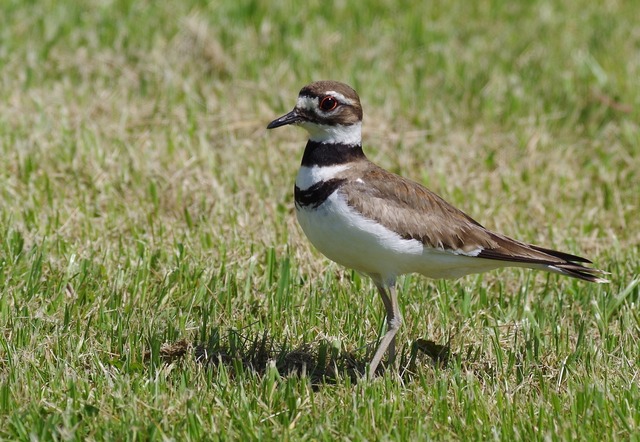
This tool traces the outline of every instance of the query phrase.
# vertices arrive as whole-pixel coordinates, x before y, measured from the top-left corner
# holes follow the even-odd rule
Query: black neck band
[[[365,158],[361,144],[350,145],[338,143],[325,143],[309,140],[306,146],[303,156],[301,165],[309,167],[318,166],[329,166],[343,164],[356,160]]]

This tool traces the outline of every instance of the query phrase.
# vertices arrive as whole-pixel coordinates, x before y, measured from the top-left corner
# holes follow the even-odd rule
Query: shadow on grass
[[[347,377],[355,383],[362,378],[375,349],[372,345],[361,354],[342,352],[329,342],[324,340],[305,344],[292,348],[287,342],[281,343],[276,342],[266,333],[243,334],[237,330],[222,331],[216,328],[205,342],[190,343],[185,340],[163,345],[159,350],[159,356],[164,362],[169,362],[192,355],[196,361],[214,367],[224,365],[231,373],[248,372],[263,375],[268,368],[275,367],[282,376],[297,376],[309,378],[313,385],[334,383],[339,379]],[[400,375],[404,378],[410,378],[415,371],[419,353],[426,355],[431,364],[446,367],[450,357],[450,344],[442,345],[423,339],[418,339],[398,352],[398,366]],[[387,369],[381,363],[375,374],[380,375]]]

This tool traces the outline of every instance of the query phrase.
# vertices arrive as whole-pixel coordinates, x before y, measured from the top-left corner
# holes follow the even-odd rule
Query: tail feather
[[[598,269],[585,267],[579,264],[569,262],[567,263],[547,265],[547,269],[554,272],[564,275],[595,283],[609,283],[610,281],[599,276],[609,274],[606,272]]]
[[[578,262],[590,264],[593,262],[583,257],[562,252],[530,244],[528,246],[537,251],[565,260],[569,262]]]
[[[601,276],[608,273],[598,269],[587,267],[582,264],[591,264],[590,260],[579,256],[517,241],[502,235],[492,233],[492,238],[496,243],[496,247],[482,250],[476,257],[488,259],[510,262],[518,266],[541,269],[595,283],[608,283],[609,281]]]

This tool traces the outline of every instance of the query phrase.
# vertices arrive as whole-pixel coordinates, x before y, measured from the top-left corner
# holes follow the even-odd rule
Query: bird
[[[396,335],[403,322],[395,286],[398,276],[415,272],[434,279],[451,279],[510,266],[542,270],[596,283],[610,282],[601,276],[607,272],[585,265],[593,263],[586,258],[522,242],[488,229],[422,185],[383,169],[369,160],[363,152],[361,134],[363,111],[358,93],[347,84],[335,81],[315,81],[301,88],[294,110],[268,123],[267,130],[289,125],[301,126],[309,133],[294,187],[295,210],[298,222],[306,236],[315,248],[332,261],[370,277],[380,294],[386,313],[386,330],[379,340],[374,356],[368,366],[368,375],[373,377],[386,351],[389,365],[395,360]]]

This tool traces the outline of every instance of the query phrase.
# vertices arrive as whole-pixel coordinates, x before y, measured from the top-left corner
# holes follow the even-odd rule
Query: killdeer
[[[589,260],[581,257],[521,242],[491,231],[420,184],[386,171],[368,160],[362,149],[361,139],[362,109],[358,94],[348,85],[334,81],[318,81],[301,88],[294,110],[268,124],[267,130],[292,124],[305,128],[309,135],[295,183],[295,205],[298,222],[311,243],[330,260],[369,276],[377,287],[385,307],[387,328],[369,365],[368,375],[373,376],[386,350],[390,364],[395,360],[395,337],[402,322],[395,286],[396,278],[402,274],[417,273],[433,278],[454,278],[509,266],[523,267],[548,271],[596,283],[609,282],[600,276],[606,272],[584,266]]]

